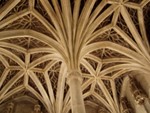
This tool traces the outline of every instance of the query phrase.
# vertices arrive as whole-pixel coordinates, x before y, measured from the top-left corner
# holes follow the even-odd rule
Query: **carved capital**
[[[79,80],[81,84],[83,79],[82,76],[82,74],[77,70],[73,70],[69,72],[68,71],[67,81],[68,85],[72,80]]]

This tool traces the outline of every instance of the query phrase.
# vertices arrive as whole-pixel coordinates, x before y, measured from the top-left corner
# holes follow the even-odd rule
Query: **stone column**
[[[86,113],[85,111],[85,107],[83,99],[81,86],[82,82],[82,76],[80,72],[75,70],[76,71],[72,71],[68,73],[67,82],[70,88],[69,91],[70,89],[71,103],[72,113]]]
[[[137,104],[135,105],[136,113],[149,113],[145,108],[145,107],[146,106]]]
[[[148,112],[149,113],[150,113],[150,102],[149,98],[146,98],[144,104],[145,108]]]

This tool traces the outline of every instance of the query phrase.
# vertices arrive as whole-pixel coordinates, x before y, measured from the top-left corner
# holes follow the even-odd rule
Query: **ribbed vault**
[[[0,103],[1,103],[22,91],[27,91],[31,93],[40,101],[49,113],[68,113],[70,109],[70,101],[69,88],[66,82],[66,77],[69,70],[78,70],[82,71],[83,81],[82,87],[84,100],[93,102],[106,109],[111,113],[120,113],[120,98],[122,83],[123,79],[131,72],[138,71],[146,73],[150,73],[150,51],[148,37],[150,37],[149,31],[150,25],[150,0],[0,0],[1,4],[0,5]]]

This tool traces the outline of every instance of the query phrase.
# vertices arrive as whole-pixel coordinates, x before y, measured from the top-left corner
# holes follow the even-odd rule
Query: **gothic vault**
[[[150,46],[148,36],[150,39],[150,0],[0,0],[0,109],[6,108],[2,113],[18,113],[13,110],[14,102],[19,102],[16,98],[20,97],[23,100],[33,100],[35,110],[31,113],[41,113],[41,108],[43,113],[125,113],[150,113],[150,104],[149,100],[150,92]],[[3,107],[7,102],[10,109]]]

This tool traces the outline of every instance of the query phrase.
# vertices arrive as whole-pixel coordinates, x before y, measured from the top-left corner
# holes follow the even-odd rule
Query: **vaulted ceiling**
[[[83,92],[83,97],[85,101],[90,101],[102,106],[112,113],[119,113],[120,109],[119,108],[122,84],[123,78],[132,72],[137,71],[149,73],[150,71],[150,50],[148,38],[150,34],[149,30],[150,26],[150,0],[0,0],[0,78],[0,104],[14,95],[23,94],[32,94],[37,98],[50,113],[67,113],[70,109],[70,104],[69,87],[66,82],[67,73],[71,70],[79,70],[82,72],[83,80],[82,88]]]

